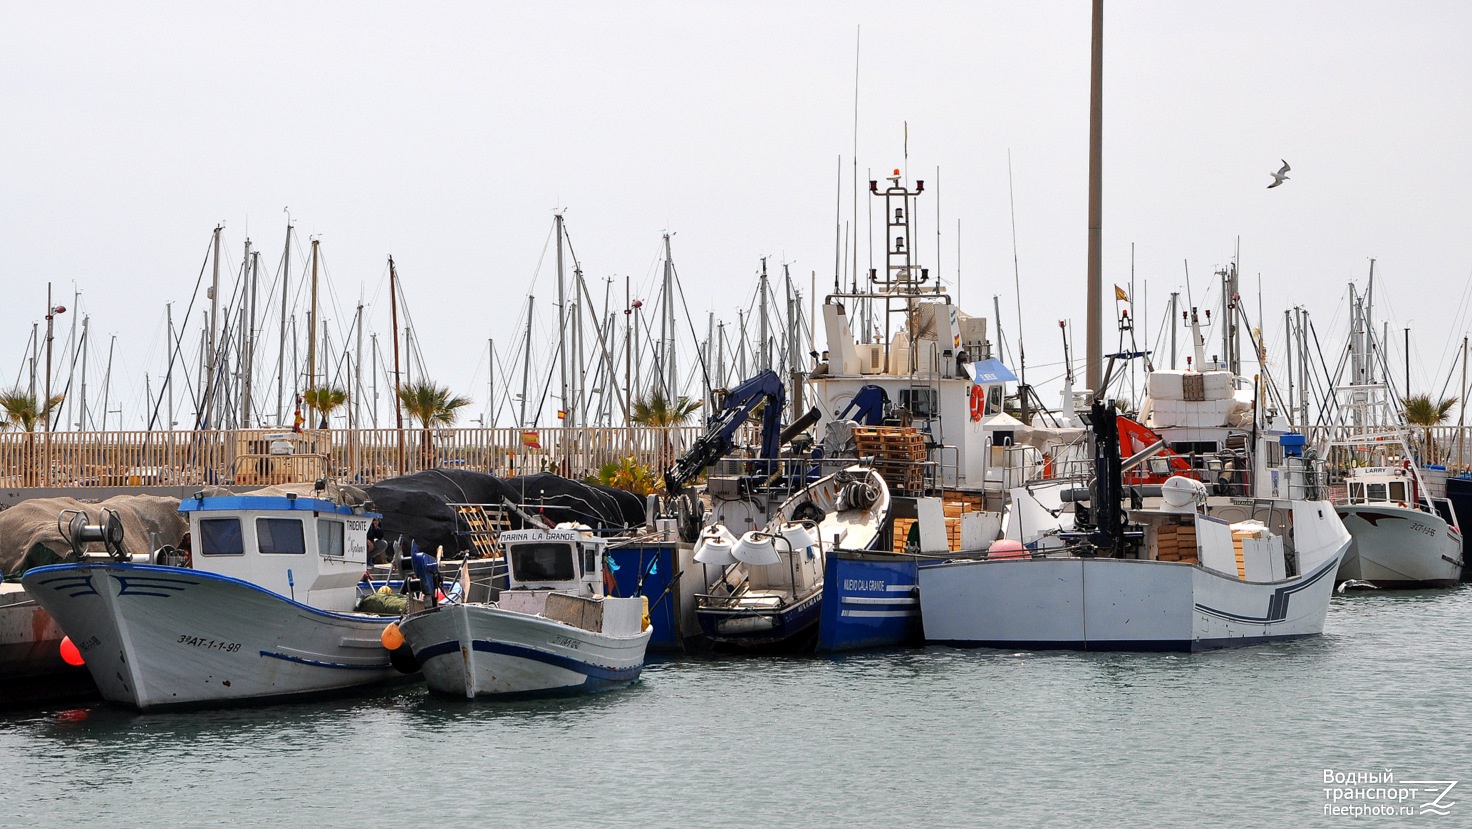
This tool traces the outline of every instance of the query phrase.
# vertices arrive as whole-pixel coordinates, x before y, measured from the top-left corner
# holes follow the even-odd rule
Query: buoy
[[[381,643],[388,651],[393,651],[403,646],[404,642],[404,638],[397,624],[391,622],[383,631],[381,635]]]
[[[60,655],[64,662],[71,666],[81,666],[85,664],[85,660],[78,648],[68,636],[64,636],[60,644]]]
[[[1021,542],[1014,539],[998,539],[989,546],[987,558],[994,560],[999,559],[1028,558],[1031,554]]]

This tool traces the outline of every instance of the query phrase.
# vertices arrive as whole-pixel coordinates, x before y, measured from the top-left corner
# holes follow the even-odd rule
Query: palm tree
[[[17,428],[23,430],[26,434],[22,467],[22,486],[36,486],[39,482],[38,468],[30,461],[34,454],[34,432],[36,425],[49,415],[64,400],[64,395],[53,395],[42,408],[34,395],[16,388],[0,394],[0,409],[4,409],[4,420],[0,424],[0,428]]]
[[[328,428],[329,419],[332,413],[346,403],[348,396],[346,391],[332,386],[320,386],[307,389],[303,393],[303,399],[310,409],[320,413],[320,424],[318,428],[324,429]]]
[[[655,390],[647,397],[634,401],[631,419],[636,424],[662,429],[663,437],[663,446],[659,466],[664,467],[673,461],[673,449],[669,433],[672,427],[684,425],[701,405],[701,401],[682,396],[670,401],[661,390]]]
[[[1435,463],[1435,449],[1431,434],[1431,429],[1445,422],[1449,417],[1450,411],[1458,404],[1458,398],[1454,397],[1446,398],[1438,402],[1433,402],[1429,395],[1420,394],[1407,397],[1404,401],[1403,415],[1408,423],[1422,427],[1425,457],[1423,463],[1430,464]]]
[[[431,426],[436,425],[451,425],[457,416],[457,410],[470,404],[471,399],[461,396],[453,396],[447,387],[439,386],[429,380],[420,380],[400,388],[398,394],[400,402],[411,417],[419,421],[424,433],[422,445],[424,468],[432,467],[433,457]]]
[[[0,408],[4,409],[4,423],[2,428],[15,427],[28,432],[34,431],[36,425],[63,401],[64,395],[55,395],[48,401],[43,411],[34,395],[17,388],[0,394]]]
[[[683,396],[671,402],[661,391],[653,391],[649,397],[635,401],[631,418],[635,423],[646,426],[665,428],[685,424],[701,404],[699,400],[692,400]]]

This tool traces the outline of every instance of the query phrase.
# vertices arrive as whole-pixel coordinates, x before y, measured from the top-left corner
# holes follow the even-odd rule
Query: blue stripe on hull
[[[591,663],[521,645],[487,640],[472,640],[472,649],[479,652],[509,656],[544,663],[585,675],[588,679],[581,688],[596,683],[608,683],[612,686],[629,683],[638,678],[643,664],[629,668],[614,668]],[[460,641],[448,640],[420,649],[415,655],[422,665],[431,659],[460,651]]]
[[[304,665],[334,669],[382,671],[388,670],[392,667],[390,661],[386,659],[381,663],[375,664],[351,664],[321,661],[275,652],[262,650],[258,652],[260,656],[278,659]]]

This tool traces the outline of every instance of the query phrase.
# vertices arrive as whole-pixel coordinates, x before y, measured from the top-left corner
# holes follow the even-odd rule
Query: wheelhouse
[[[179,510],[189,523],[192,548],[189,565],[194,569],[248,581],[298,601],[324,607],[351,609],[356,598],[356,586],[367,564],[367,530],[375,514],[322,499],[306,497],[245,495],[221,497],[198,497],[182,500]]]

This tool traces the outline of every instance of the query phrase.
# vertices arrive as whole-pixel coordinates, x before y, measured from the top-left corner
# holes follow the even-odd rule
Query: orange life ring
[[[973,385],[970,394],[970,417],[972,422],[980,422],[985,412],[985,391],[981,385]]]

